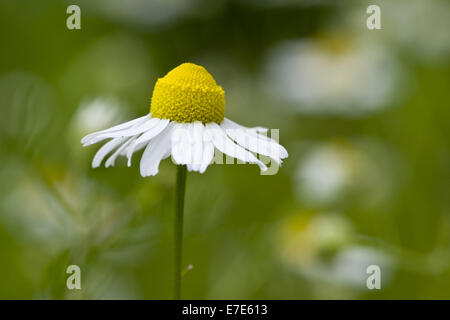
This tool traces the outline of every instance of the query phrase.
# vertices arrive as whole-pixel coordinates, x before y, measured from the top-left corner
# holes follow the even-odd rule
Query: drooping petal
[[[271,158],[279,164],[281,164],[281,158],[287,156],[284,152],[284,148],[273,140],[262,139],[257,135],[252,134],[247,132],[240,129],[226,129],[226,132],[229,137],[243,147],[248,150],[259,154],[267,156]]]
[[[191,164],[192,160],[192,129],[191,131],[192,125],[191,123],[176,123],[174,127],[171,140],[172,150],[172,156],[175,163],[180,165],[184,165]]]
[[[92,167],[95,168],[99,167],[102,161],[106,155],[119,145],[126,139],[124,138],[115,138],[108,142],[99,149],[95,155],[92,162]]]
[[[158,121],[155,126],[145,132],[136,140],[136,144],[144,143],[145,142],[150,140],[157,135],[163,130],[166,128],[170,121],[169,119],[164,119],[152,118]]]
[[[147,131],[145,132],[131,144],[128,148],[126,152],[126,155],[128,159],[128,166],[131,166],[131,161],[133,152],[134,152],[145,146],[148,142],[159,134],[166,128],[169,123],[170,119],[164,119],[152,118],[157,120],[159,122],[158,123]]]
[[[107,159],[105,163],[105,167],[107,168],[110,166],[114,166],[115,161],[116,159],[126,147],[128,147],[130,144],[131,143],[135,141],[136,137],[131,137],[133,138],[130,138],[125,142]]]
[[[85,144],[85,146],[99,142],[105,139],[111,138],[126,137],[132,136],[140,134],[149,130],[155,126],[159,123],[160,119],[156,118],[150,118],[141,123],[136,124],[129,128],[115,131],[98,135],[94,137]]]
[[[267,167],[251,153],[235,143],[226,135],[225,130],[215,123],[206,123],[206,129],[211,136],[214,146],[220,151],[225,154],[240,160],[244,162],[255,163],[260,167],[262,171],[266,171]]]
[[[169,125],[156,137],[149,142],[142,156],[140,164],[140,172],[142,177],[151,176],[155,176],[158,172],[160,161],[170,156],[171,150],[171,137],[173,129],[173,124],[169,122]]]
[[[137,152],[146,147],[148,143],[148,141],[145,141],[145,142],[137,144],[134,147],[131,143],[128,147],[121,151],[120,155],[122,155],[126,156],[130,148],[133,147],[133,153]]]
[[[190,171],[199,171],[202,164],[203,158],[203,139],[204,125],[199,121],[193,123],[192,128],[192,160],[190,168],[187,169]]]
[[[114,126],[110,128],[95,132],[92,133],[87,135],[81,139],[81,144],[86,145],[88,141],[97,136],[102,134],[114,132],[115,131],[127,129],[135,125],[137,125],[143,122],[148,118],[150,118],[150,115],[147,115],[140,117],[121,124]]]
[[[229,128],[246,130],[249,132],[257,134],[260,133],[266,133],[270,130],[267,128],[259,126],[255,127],[246,127],[239,124],[227,118],[224,118],[221,124],[219,125],[224,126],[228,129]],[[268,136],[263,136],[266,137]]]
[[[139,144],[136,144],[136,141],[133,141],[126,149],[122,151],[122,155],[126,155],[127,159],[127,166],[130,167],[131,165],[132,155],[144,147],[149,143],[147,142]]]
[[[288,157],[287,150],[276,141],[264,135],[258,134],[255,128],[250,129],[240,125],[230,120],[225,118],[220,126],[225,129],[227,133],[232,139],[245,148],[253,152],[263,155],[271,157],[273,159],[279,164],[281,163],[281,159]]]
[[[214,156],[214,144],[213,144],[211,136],[206,129],[204,130],[203,131],[203,145],[202,162],[200,167],[199,170],[200,173],[204,173],[211,162]]]
[[[251,131],[255,131],[257,133],[266,133],[270,130],[269,129],[264,127],[258,126],[257,127],[247,128]]]
[[[260,127],[246,127],[239,124],[227,118],[224,118],[223,122],[219,125],[225,129],[237,129],[242,130],[261,139],[271,141],[278,143],[278,142],[272,139],[265,134],[270,130],[268,128]]]

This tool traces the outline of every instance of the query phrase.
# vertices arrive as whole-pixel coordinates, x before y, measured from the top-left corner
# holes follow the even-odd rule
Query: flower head
[[[210,122],[221,123],[224,118],[225,106],[225,92],[216,82],[212,76],[204,67],[189,63],[184,63],[171,71],[165,76],[157,80],[153,93],[150,111],[153,116],[163,119],[169,119],[181,123],[186,123],[200,121],[205,124]]]
[[[268,129],[260,128],[246,128],[224,117],[225,105],[225,92],[216,82],[210,73],[203,67],[190,63],[184,63],[171,71],[165,76],[157,80],[153,93],[149,114],[113,127],[87,135],[81,141],[84,147],[108,139],[112,139],[98,150],[92,162],[93,168],[98,167],[106,156],[112,152],[111,156],[106,160],[105,167],[114,165],[115,159],[120,155],[127,155],[129,167],[133,153],[141,149],[145,148],[140,165],[141,176],[152,176],[157,174],[160,161],[171,156],[176,164],[187,165],[188,170],[203,173],[211,162],[216,149],[229,156],[244,162],[255,163],[264,171],[268,169],[266,165],[254,156],[253,152],[269,157],[279,164],[283,158],[287,158],[287,151],[274,140],[263,134]]]

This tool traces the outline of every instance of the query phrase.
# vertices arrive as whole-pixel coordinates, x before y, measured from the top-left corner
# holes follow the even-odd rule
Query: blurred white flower
[[[398,66],[394,58],[384,47],[356,38],[338,37],[334,35],[330,37],[286,42],[275,47],[269,54],[263,81],[263,85],[269,93],[286,102],[290,102],[291,111],[311,113],[328,113],[352,116],[360,116],[368,112],[374,111],[387,106],[392,100],[399,89],[397,85],[399,78]]]
[[[284,261],[295,269],[304,267],[314,263],[314,261],[332,253],[350,242],[353,235],[353,227],[350,221],[344,216],[334,212],[320,213],[301,212],[287,218],[281,225],[280,231],[281,245],[280,253]]]
[[[399,181],[398,177],[401,173],[396,160],[392,152],[378,142],[367,139],[360,139],[356,141],[335,141],[310,146],[305,148],[304,153],[294,174],[294,189],[297,195],[301,200],[314,204],[329,204],[352,195],[359,195],[353,198],[354,201],[360,201],[365,204],[372,204],[385,203],[388,197],[392,196],[395,186]]]
[[[393,257],[386,252],[372,247],[352,244],[355,236],[352,223],[343,216],[336,213],[321,213],[312,215],[303,212],[290,217],[282,223],[280,230],[281,243],[280,252],[282,261],[293,271],[310,279],[317,280],[336,285],[349,287],[357,290],[366,289],[367,271],[367,266],[376,265],[382,269],[382,285],[388,284],[391,279],[394,265]]]
[[[301,192],[305,192],[307,197],[319,202],[325,202],[333,199],[345,185],[348,181],[348,177],[351,172],[351,167],[346,163],[345,154],[342,154],[333,148],[326,147],[313,150],[304,160],[297,173],[297,179],[301,181],[297,184],[302,188]]]
[[[123,120],[122,111],[124,109],[123,105],[117,97],[113,96],[99,96],[92,99],[83,99],[78,108],[73,118],[73,126],[77,133],[83,133],[87,131],[96,131]]]
[[[371,1],[366,1],[349,11],[347,18],[348,28],[353,31],[359,31],[363,33],[361,36],[370,37],[373,42],[380,43],[385,39],[392,47],[398,47],[404,50],[408,57],[414,57],[424,61],[434,63],[449,62],[450,46],[450,2],[445,0],[398,0],[394,1],[390,0],[379,0],[377,1],[382,11],[382,30],[368,34],[364,29],[359,27],[361,24],[361,14]]]
[[[391,255],[378,249],[366,246],[352,245],[339,252],[334,259],[329,273],[330,280],[347,284],[360,289],[366,289],[366,280],[371,275],[367,273],[367,267],[373,265],[380,267],[381,273],[381,282],[383,287],[391,281],[393,274],[394,261]]]

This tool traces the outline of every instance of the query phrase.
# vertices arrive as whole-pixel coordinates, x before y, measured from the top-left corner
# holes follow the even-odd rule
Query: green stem
[[[175,218],[174,223],[175,245],[175,274],[174,297],[175,300],[181,300],[181,275],[182,253],[183,225],[184,197],[185,193],[186,179],[186,174],[187,170],[185,165],[178,165],[177,168],[177,172],[175,194]]]

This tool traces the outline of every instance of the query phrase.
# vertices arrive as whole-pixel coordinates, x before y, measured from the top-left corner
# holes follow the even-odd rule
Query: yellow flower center
[[[223,121],[225,109],[225,92],[216,82],[212,76],[204,67],[190,63],[184,63],[175,68],[162,78],[158,79],[155,85],[151,101],[150,111],[152,116],[163,119],[169,119],[181,123],[199,121],[206,123],[215,122],[220,124]]]

